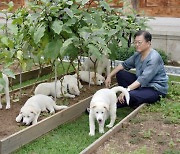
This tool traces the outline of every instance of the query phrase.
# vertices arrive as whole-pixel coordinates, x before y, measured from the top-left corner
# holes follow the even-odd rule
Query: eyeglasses
[[[132,43],[136,46],[141,46],[143,43],[143,41],[135,41]]]

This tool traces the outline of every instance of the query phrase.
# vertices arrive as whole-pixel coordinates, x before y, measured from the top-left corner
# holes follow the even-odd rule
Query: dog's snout
[[[101,123],[102,121],[102,119],[98,119],[98,122]]]

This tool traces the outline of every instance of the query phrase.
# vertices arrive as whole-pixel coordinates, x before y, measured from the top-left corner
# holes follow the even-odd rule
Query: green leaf
[[[66,4],[71,5],[74,3],[72,1],[68,1],[67,3],[66,1]]]
[[[18,50],[17,53],[17,59],[19,59],[21,61],[23,58],[23,52],[20,50]]]
[[[11,70],[7,68],[8,69],[4,69],[3,72],[5,74],[9,77],[14,78],[15,80],[15,75],[14,74]]]
[[[90,1],[88,0],[82,0],[82,5],[84,5],[88,2]]]
[[[71,26],[75,24],[76,23],[76,19],[74,18],[70,19],[64,24],[67,26]]]
[[[105,9],[110,12],[111,10],[110,6],[108,5],[109,4],[104,1],[100,1],[100,5]]]
[[[88,45],[89,51],[90,53],[94,55],[98,58],[102,57],[101,56],[101,53],[100,53],[98,48],[92,44],[90,44]]]
[[[59,52],[62,46],[62,41],[58,39],[59,40],[53,40],[52,42],[48,43],[44,51],[44,54],[46,58],[55,60],[58,56],[59,54]]]
[[[75,0],[77,3],[82,2],[82,0]]]
[[[15,25],[11,24],[9,25],[8,26],[8,27],[10,31],[11,34],[17,35],[18,33],[18,27]]]
[[[22,61],[21,64],[22,70],[25,71],[26,71],[27,63],[24,61]]]
[[[93,16],[95,21],[96,21],[97,26],[100,28],[102,27],[102,22],[101,18],[99,14],[94,14]]]
[[[44,35],[45,29],[46,27],[42,25],[40,25],[37,29],[34,34],[34,41],[37,45],[39,43],[41,39]]]
[[[53,23],[51,28],[53,29],[55,33],[59,35],[62,30],[63,24],[63,22],[59,20],[55,20]]]
[[[70,18],[73,18],[74,14],[73,13],[69,8],[65,8],[64,10],[68,15]]]
[[[81,31],[80,34],[81,37],[85,40],[86,40],[90,37],[90,33],[89,33],[85,31]]]
[[[64,52],[64,55],[68,56],[72,59],[76,59],[78,56],[79,49],[72,44],[70,44],[66,49]]]
[[[70,38],[66,40],[63,44],[63,45],[60,50],[61,55],[64,55],[64,53],[66,49],[67,47],[68,49],[68,46],[72,43],[73,39],[74,38]]]
[[[114,35],[119,31],[116,29],[111,29],[108,33],[108,35],[109,37]]]
[[[1,42],[7,46],[8,46],[8,37],[5,36],[1,38]]]
[[[4,86],[2,88],[1,86],[0,88],[0,92],[2,92],[3,88],[4,87],[5,87],[6,83],[4,79],[2,78],[0,78],[0,85]]]

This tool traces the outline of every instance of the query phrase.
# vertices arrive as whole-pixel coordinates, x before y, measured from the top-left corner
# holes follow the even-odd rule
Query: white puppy
[[[41,94],[37,94],[39,95],[35,95],[28,99],[24,105],[21,109],[19,114],[16,118],[17,123],[18,122],[21,122],[22,119],[25,125],[36,124],[39,116],[41,112],[46,111],[44,112],[48,112],[48,110],[51,114],[55,113],[55,110],[60,110],[65,109],[68,107],[63,105],[61,106],[56,105],[52,98]]]
[[[5,82],[5,86],[0,84],[0,92],[2,92],[2,90],[4,90],[6,98],[6,109],[10,109],[10,102],[9,89],[9,82],[8,77],[4,74],[2,72],[2,76]],[[0,95],[0,109],[2,109],[1,98],[1,93]]]
[[[75,76],[71,75],[65,75],[65,76],[60,79],[62,80],[57,80],[56,85],[56,95],[55,92],[55,82],[51,82],[43,83],[39,84],[35,89],[35,95],[38,94],[43,94],[48,96],[50,95],[54,97],[56,96],[57,98],[64,97],[62,96],[67,97],[73,98],[76,96],[74,95],[79,95],[80,93],[77,83],[77,78]],[[81,89],[82,87],[82,86],[80,82],[79,83]]]
[[[111,89],[104,88],[99,90],[94,94],[90,103],[89,123],[90,130],[89,135],[91,136],[95,135],[95,118],[99,124],[99,133],[104,133],[104,127],[105,121],[110,115],[110,123],[105,126],[109,128],[113,127],[114,123],[116,119],[116,104],[118,99],[117,98],[116,94],[118,91],[122,91],[125,95],[127,104],[129,104],[129,101],[130,97],[128,91],[124,88],[120,86],[118,86]]]
[[[85,60],[81,67],[80,68],[81,71],[93,71],[94,69],[94,63],[92,62],[96,62],[96,65],[95,66],[98,74],[102,75],[102,74],[105,70],[106,68],[106,76],[110,74],[110,61],[107,57],[106,55],[102,55],[102,58],[101,59],[97,59],[95,56],[91,56],[90,58],[85,59]]]
[[[84,71],[79,71],[79,77],[81,81],[82,79],[82,81],[90,83],[92,85],[102,85],[104,83],[105,79],[103,76],[97,73],[96,74],[96,80],[95,77],[95,73],[94,72]],[[77,74],[73,75],[76,77],[77,77]]]

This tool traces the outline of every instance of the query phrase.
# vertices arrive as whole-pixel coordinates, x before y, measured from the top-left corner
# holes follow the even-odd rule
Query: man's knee
[[[116,77],[117,79],[120,78],[121,78],[121,79],[125,77],[125,72],[126,71],[122,70],[116,73]]]
[[[142,104],[142,102],[143,104],[145,100],[143,98],[139,97],[138,98],[137,91],[133,91],[135,90],[129,92],[130,95],[130,99],[129,104],[131,106],[138,106]]]

